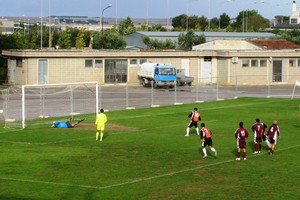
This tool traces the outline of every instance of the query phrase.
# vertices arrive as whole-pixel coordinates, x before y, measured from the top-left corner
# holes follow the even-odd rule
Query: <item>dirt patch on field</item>
[[[131,131],[136,131],[139,129],[135,127],[130,127],[116,124],[108,123],[107,123],[105,127],[105,130],[116,131],[124,132]],[[95,124],[91,123],[82,123],[77,126],[76,125],[76,129],[85,130],[95,130]]]

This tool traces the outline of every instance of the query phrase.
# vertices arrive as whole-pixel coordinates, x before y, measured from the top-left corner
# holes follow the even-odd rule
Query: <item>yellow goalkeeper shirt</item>
[[[99,113],[101,114],[98,114],[95,124],[97,125],[97,129],[100,130],[104,130],[105,123],[107,122],[107,118],[105,114],[103,113]]]

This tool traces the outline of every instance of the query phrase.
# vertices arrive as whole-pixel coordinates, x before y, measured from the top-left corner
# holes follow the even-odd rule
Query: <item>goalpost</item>
[[[300,81],[296,80],[294,86],[293,91],[291,97],[291,99],[293,99],[295,94],[296,86],[300,86]]]
[[[28,124],[30,119],[46,119],[54,117],[65,117],[72,118],[77,116],[85,119],[87,114],[93,114],[97,115],[98,109],[98,82],[81,82],[79,83],[49,84],[37,85],[23,85],[21,89],[21,96],[19,90],[15,93],[7,92],[3,96],[6,107],[4,106],[5,127],[7,128],[11,127],[11,124],[18,122],[21,126],[21,128],[25,128]],[[11,114],[13,109],[15,114]],[[60,119],[51,119],[55,121]],[[39,122],[31,122],[35,124]],[[20,111],[16,111],[15,108]],[[15,117],[9,117],[13,115]]]

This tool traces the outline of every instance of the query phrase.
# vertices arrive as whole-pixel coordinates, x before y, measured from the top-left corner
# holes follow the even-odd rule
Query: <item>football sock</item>
[[[198,136],[199,134],[199,130],[197,126],[196,131]]]
[[[186,135],[189,135],[190,128],[188,127],[186,130]]]
[[[83,121],[85,120],[83,119],[82,119],[78,121],[78,124],[82,122]]]
[[[270,142],[267,140],[265,140],[265,144],[266,143],[269,148],[270,146]]]
[[[103,132],[101,132],[100,137],[100,141],[102,141],[103,137]]]
[[[237,155],[238,158],[240,158],[240,152],[238,152]]]
[[[99,132],[96,132],[96,140],[98,140],[99,136]]]
[[[216,152],[216,149],[213,147],[211,147],[211,151],[214,152]]]
[[[258,151],[258,144],[254,144],[254,150],[257,151]]]
[[[206,158],[207,154],[207,153],[205,148],[202,148],[203,153]]]

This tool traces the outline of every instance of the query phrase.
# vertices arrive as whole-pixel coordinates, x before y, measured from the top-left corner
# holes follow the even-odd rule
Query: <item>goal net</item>
[[[53,121],[60,121],[64,120],[66,121],[73,117],[74,120],[92,117],[94,119],[99,109],[98,106],[98,82],[83,82],[79,83],[52,84],[36,85],[24,85],[20,88],[9,88],[2,91],[3,101],[3,115],[5,119],[5,128],[19,127],[24,128],[36,124],[41,124],[48,123],[50,127]]]

